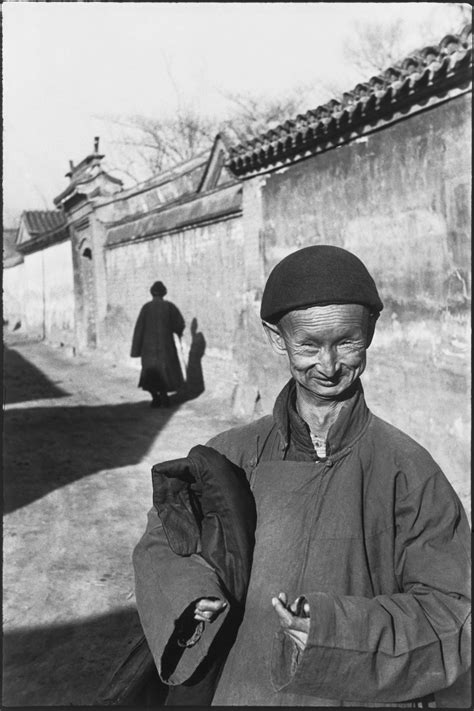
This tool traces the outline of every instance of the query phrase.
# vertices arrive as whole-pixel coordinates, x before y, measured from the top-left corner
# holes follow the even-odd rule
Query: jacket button
[[[332,467],[333,463],[333,461],[331,460],[327,460],[326,465],[328,468]]]

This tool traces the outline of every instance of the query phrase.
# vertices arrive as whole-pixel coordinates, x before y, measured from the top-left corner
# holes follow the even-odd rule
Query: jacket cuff
[[[179,643],[175,649],[167,647],[162,654],[158,670],[160,677],[165,684],[172,685],[178,685],[190,679],[190,678],[207,656],[212,644],[224,622],[229,610],[229,604],[212,623],[201,623],[196,630],[197,633],[191,644],[181,645]],[[177,661],[172,659],[174,658],[178,649]],[[173,666],[172,670],[169,669],[170,661]]]
[[[271,661],[271,680],[274,690],[298,694],[318,695],[318,690],[329,672],[331,667],[331,648],[334,644],[335,624],[335,615],[333,599],[326,593],[304,594],[310,606],[310,627],[307,643],[304,650],[299,650],[297,646],[283,630],[279,630],[274,636]]]

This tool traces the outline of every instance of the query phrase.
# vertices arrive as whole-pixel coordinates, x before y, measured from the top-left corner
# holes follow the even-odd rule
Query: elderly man
[[[223,664],[212,702],[217,705],[333,706],[426,706],[469,668],[469,531],[465,513],[452,487],[429,453],[405,434],[372,414],[366,406],[360,378],[366,366],[366,355],[382,305],[374,281],[358,257],[337,247],[320,245],[301,249],[282,260],[269,276],[260,308],[264,328],[274,350],[288,359],[291,378],[277,398],[272,415],[218,435],[207,444],[246,472],[256,504],[257,520],[252,566],[243,618],[230,651],[221,652]],[[134,553],[139,614],[162,679],[171,685],[187,681],[179,671],[187,655],[194,655],[196,666],[211,652],[213,636],[225,636],[226,619],[232,607],[214,569],[196,555],[179,559],[169,550],[156,510],[151,510],[148,529]],[[176,664],[165,661],[171,651],[154,642],[164,594],[177,622],[183,612],[183,581],[191,567],[201,565],[204,581],[200,598],[189,599],[195,623],[202,626],[186,643]]]

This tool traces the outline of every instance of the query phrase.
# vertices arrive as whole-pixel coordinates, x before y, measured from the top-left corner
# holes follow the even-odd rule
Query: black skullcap
[[[312,245],[290,254],[275,266],[268,278],[263,294],[260,313],[262,320],[276,324],[282,316],[290,311],[315,306],[352,303],[365,305],[378,316],[383,307],[374,282],[367,269],[360,259],[345,249],[328,245]]]
[[[158,296],[163,297],[167,294],[167,290],[164,284],[160,281],[156,281],[151,287],[150,289],[150,293],[154,296]]]

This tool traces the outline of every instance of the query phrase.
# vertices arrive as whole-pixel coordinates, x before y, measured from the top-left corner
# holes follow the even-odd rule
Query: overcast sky
[[[208,115],[224,111],[221,90],[278,94],[299,83],[337,80],[350,89],[358,79],[343,62],[343,45],[357,21],[370,16],[388,22],[401,15],[414,28],[424,21],[435,22],[442,37],[449,3],[123,3],[104,2],[74,3],[7,2],[3,4],[4,194],[5,227],[22,209],[53,209],[53,198],[67,186],[68,159],[78,162],[92,150],[93,136],[101,136],[101,152],[106,152],[111,139],[109,127],[97,116],[141,113],[152,116],[170,112],[177,101],[171,75],[184,98]],[[418,45],[414,30],[413,49]]]

